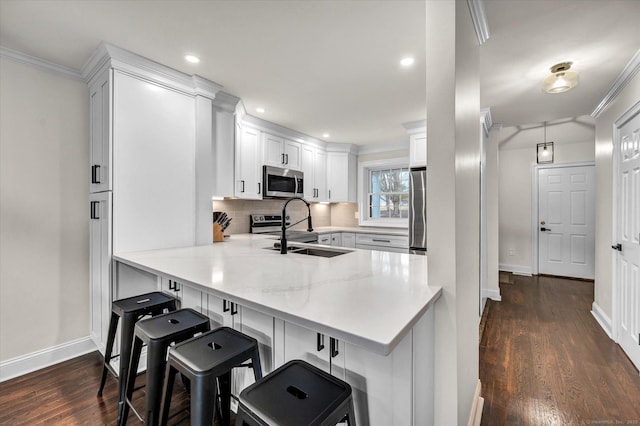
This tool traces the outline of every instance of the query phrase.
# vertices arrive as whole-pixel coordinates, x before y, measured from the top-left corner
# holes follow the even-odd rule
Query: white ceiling
[[[102,40],[190,74],[198,74],[224,86],[223,90],[242,99],[249,113],[321,139],[362,145],[399,142],[408,139],[402,123],[425,119],[425,1],[271,1],[139,0],[135,1],[19,0],[0,0],[0,45],[79,70]],[[484,0],[491,37],[481,48],[481,83],[482,107],[491,107],[493,121],[507,125],[530,123],[589,114],[640,46],[640,0],[578,0],[550,1]],[[549,95],[541,91],[541,82],[551,65],[568,59],[580,73],[580,86],[566,94]],[[408,70],[399,66],[401,57],[413,55],[417,63]],[[203,60],[196,66],[182,60],[185,53],[197,54]],[[267,109],[263,115],[254,111],[259,105]]]

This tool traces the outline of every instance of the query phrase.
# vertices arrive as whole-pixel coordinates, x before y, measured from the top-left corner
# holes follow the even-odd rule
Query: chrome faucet
[[[307,232],[313,232],[312,224],[312,220],[310,210],[310,205],[307,201],[300,197],[293,197],[286,200],[282,208],[282,231],[280,245],[280,254],[287,254],[287,248],[286,229],[296,225],[307,219],[307,223],[308,227]],[[299,200],[305,203],[307,207],[308,211],[307,217],[287,226],[285,218],[287,217],[286,210],[287,205],[293,200]]]

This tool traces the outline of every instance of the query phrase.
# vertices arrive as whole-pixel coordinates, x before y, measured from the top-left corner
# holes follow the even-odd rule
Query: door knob
[[[613,248],[611,249],[613,249],[621,252],[622,250],[622,245],[619,243],[615,245],[610,246]]]
[[[550,232],[551,230],[551,229],[543,227],[541,227],[540,230],[541,231],[545,232],[546,231]]]

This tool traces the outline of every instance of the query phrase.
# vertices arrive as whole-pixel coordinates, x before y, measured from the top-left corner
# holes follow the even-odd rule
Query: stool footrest
[[[131,401],[130,402],[129,398],[125,398],[125,404],[127,404],[132,412],[133,412],[140,421],[144,423],[145,421],[143,417],[138,412]]]

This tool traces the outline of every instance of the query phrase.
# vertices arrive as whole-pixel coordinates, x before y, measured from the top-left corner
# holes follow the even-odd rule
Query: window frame
[[[369,206],[369,175],[372,170],[388,169],[405,168],[410,170],[408,157],[396,157],[384,159],[359,162],[358,167],[358,173],[360,184],[358,188],[359,216],[359,226],[383,227],[408,228],[408,218],[383,218],[373,219],[368,216]]]

